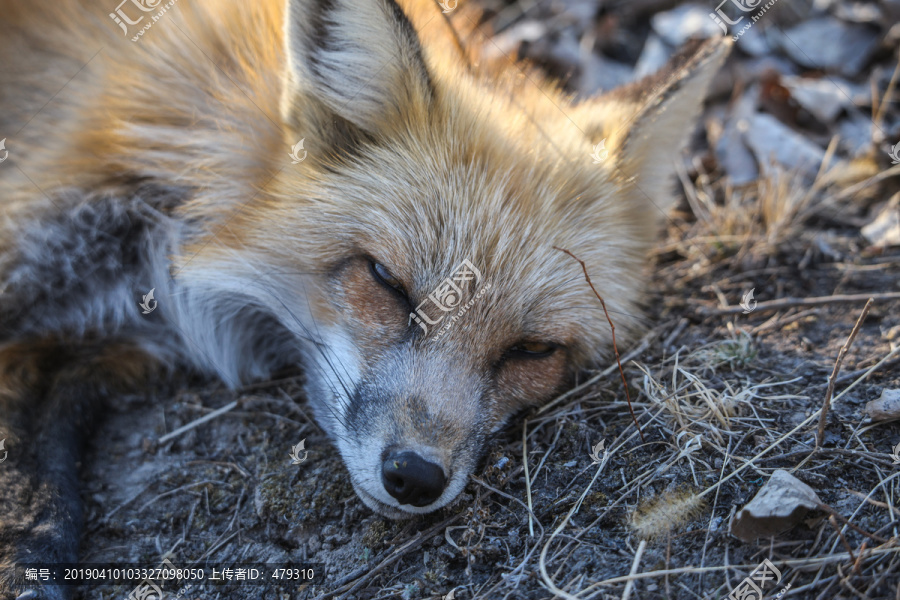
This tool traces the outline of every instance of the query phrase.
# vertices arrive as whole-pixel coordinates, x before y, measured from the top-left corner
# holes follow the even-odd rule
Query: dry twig
[[[840,350],[836,359],[832,373],[829,379],[828,386],[822,409],[820,414],[816,444],[817,449],[823,444],[827,415],[829,411],[832,397],[837,376],[844,358],[855,338],[872,305],[873,301],[870,297],[862,311],[847,340]]]
[[[615,327],[610,317],[604,300],[593,285],[587,271],[586,264],[569,250],[553,246],[553,248],[567,254],[580,263],[586,281],[600,302],[612,331],[612,344],[625,390],[627,400],[630,413],[640,435],[642,442],[645,441],[643,434],[632,407],[628,386],[618,351],[615,336]]]
[[[815,306],[833,304],[861,302],[866,300],[881,301],[900,300],[900,292],[886,292],[888,293],[868,294],[834,295],[822,297],[804,298],[787,298],[762,302],[758,302],[753,312],[769,311],[800,306]],[[704,316],[718,316],[731,315],[743,313],[744,309],[739,306],[733,306],[716,309],[712,309],[705,307],[699,307],[698,312]]]

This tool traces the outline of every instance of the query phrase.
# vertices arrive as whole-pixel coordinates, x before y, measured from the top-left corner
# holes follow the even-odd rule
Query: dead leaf
[[[900,389],[883,389],[879,399],[868,402],[865,407],[865,411],[873,421],[886,421],[900,419]]]
[[[785,532],[801,522],[808,510],[817,508],[820,502],[813,489],[786,471],[777,469],[772,475],[770,479],[750,502],[736,514],[731,523],[731,533],[746,542],[751,542],[758,538],[772,536]]]

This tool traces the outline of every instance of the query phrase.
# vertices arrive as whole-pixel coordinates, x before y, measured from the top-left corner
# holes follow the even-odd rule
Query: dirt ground
[[[187,376],[112,408],[94,437],[84,469],[87,525],[81,551],[84,563],[159,563],[166,555],[175,566],[269,563],[314,567],[312,582],[194,587],[181,597],[203,599],[533,599],[569,596],[580,598],[725,598],[767,557],[782,575],[762,590],[770,598],[789,585],[785,598],[900,598],[900,470],[891,456],[900,439],[900,421],[871,423],[865,404],[900,386],[900,246],[861,234],[900,189],[900,167],[891,164],[890,146],[900,140],[897,103],[884,101],[897,63],[896,3],[830,3],[818,12],[800,2],[783,0],[738,42],[690,149],[677,192],[682,198],[654,255],[644,338],[619,348],[643,442],[631,418],[618,369],[584,374],[579,385],[549,406],[520,416],[492,443],[490,453],[457,502],[432,516],[393,522],[375,515],[357,499],[336,449],[307,414],[300,371],[233,393]],[[682,4],[658,1],[625,3],[573,2],[482,2],[481,29],[464,38],[484,51],[529,58],[578,94],[588,94],[633,75],[650,41],[687,27]],[[746,542],[729,533],[731,520],[781,468],[811,487],[823,505],[793,520],[785,532]],[[824,19],[855,31],[862,25],[874,41],[857,64],[809,66],[784,46],[754,46],[782,32],[799,42],[828,44],[829,36],[801,35],[796,28]],[[811,143],[825,155],[813,170],[759,158],[763,149],[740,126],[739,117],[763,124],[769,115],[793,136],[779,145]],[[821,446],[816,450],[816,429],[832,369],[869,296],[876,298],[841,364]],[[802,85],[811,82],[839,85],[837,79],[857,87],[805,104]],[[131,589],[83,587],[80,599],[124,599]],[[237,406],[161,444],[160,437],[236,401]],[[293,466],[287,452],[305,438],[306,461]],[[737,304],[752,288],[758,306],[746,315]],[[824,49],[800,46],[811,61],[832,59]],[[476,7],[462,4],[453,19],[469,19]],[[882,11],[867,22],[857,14],[862,6]],[[867,121],[869,139],[851,138]],[[697,5],[703,21],[715,6]],[[818,114],[831,101],[839,110]]]

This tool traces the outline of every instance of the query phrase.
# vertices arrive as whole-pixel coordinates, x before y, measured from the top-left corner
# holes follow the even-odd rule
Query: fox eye
[[[513,358],[543,358],[549,356],[557,349],[556,345],[550,343],[536,342],[522,342],[512,347],[508,350],[507,355]]]
[[[371,269],[374,276],[380,283],[389,287],[403,295],[406,296],[406,292],[401,281],[396,277],[383,265],[374,261],[371,261]]]

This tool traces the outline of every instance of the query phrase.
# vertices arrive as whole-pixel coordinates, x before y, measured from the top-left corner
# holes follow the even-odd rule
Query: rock
[[[762,113],[757,113],[748,119],[748,126],[743,138],[756,157],[758,163],[763,171],[768,170],[771,160],[789,169],[797,169],[811,177],[815,176],[824,157],[824,149],[792,130],[770,115]]]
[[[746,120],[732,120],[727,123],[715,149],[717,157],[723,169],[734,185],[743,185],[754,181],[760,176],[753,153],[744,145],[743,136],[749,124]]]
[[[516,24],[497,36],[483,46],[483,58],[487,61],[503,59],[510,56],[515,56],[521,43],[526,42],[534,42],[542,39],[546,33],[546,27],[542,22],[528,20]]]
[[[866,404],[865,411],[872,421],[880,422],[900,419],[900,389],[883,389],[880,399],[871,401]]]
[[[739,37],[736,43],[736,47],[742,51],[752,56],[761,58],[772,54],[774,48],[777,48],[777,42],[773,41],[773,37],[768,34],[766,29],[758,27],[753,27],[743,32]]]
[[[839,72],[851,77],[858,76],[879,44],[879,37],[869,25],[845,23],[831,16],[825,16],[805,21],[782,33],[780,43],[782,50],[798,64],[811,69],[820,69],[832,72]]]
[[[679,47],[691,37],[707,38],[722,34],[721,30],[709,16],[712,11],[711,6],[704,4],[686,4],[669,11],[658,13],[651,18],[651,25],[654,31],[666,42],[672,46]]]
[[[789,530],[801,522],[807,511],[818,507],[821,502],[812,488],[784,470],[776,470],[769,480],[751,501],[734,516],[731,525],[731,533],[743,541],[752,542],[758,538],[774,536]]]
[[[846,22],[878,24],[884,22],[885,16],[880,8],[874,3],[850,2],[842,2],[836,5],[835,16]]]
[[[734,185],[743,185],[756,180],[759,176],[759,171],[755,157],[745,144],[744,137],[749,128],[749,119],[755,114],[758,91],[755,86],[742,96],[739,102],[732,108],[730,116],[726,121],[721,135],[716,143],[715,150],[716,156],[723,169]]]
[[[872,221],[861,229],[861,233],[871,245],[877,247],[900,246],[900,193],[897,193],[884,207]]]
[[[638,79],[654,73],[666,64],[673,51],[671,47],[664,43],[661,38],[652,33],[648,37],[640,56],[634,68],[633,78]]]
[[[855,157],[868,152],[872,144],[872,130],[873,124],[871,119],[863,115],[855,113],[849,118],[841,119],[838,126],[841,147],[846,148],[850,155]]]
[[[738,78],[748,83],[758,81],[769,76],[773,72],[778,73],[782,77],[786,75],[795,74],[799,71],[794,63],[787,59],[776,56],[765,56],[761,57],[739,62],[735,66]]]
[[[830,124],[834,122],[841,111],[848,107],[854,106],[855,86],[840,78],[816,79],[788,76],[783,76],[780,83],[789,90],[793,99],[805,109],[811,113],[823,124]],[[865,95],[859,95],[859,104],[862,105],[865,101]]]

